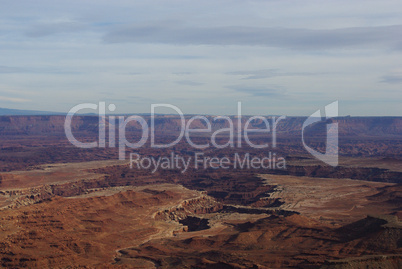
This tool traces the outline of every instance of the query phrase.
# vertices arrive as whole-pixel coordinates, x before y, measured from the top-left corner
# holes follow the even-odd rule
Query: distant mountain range
[[[4,116],[23,115],[65,115],[66,113],[57,112],[45,111],[27,110],[12,109],[4,108],[0,108],[0,116]]]
[[[357,137],[368,138],[366,137],[398,138],[402,138],[402,117],[341,117],[319,122],[308,127],[304,133],[307,135],[325,137],[327,130],[327,125],[331,123],[336,123],[340,126],[338,132],[341,137]],[[64,133],[65,114],[39,111],[9,110],[0,109],[0,135],[25,135],[57,133]],[[165,115],[157,115],[154,120],[155,127],[155,131],[176,136],[183,126],[179,116]],[[276,128],[276,132],[282,137],[292,137],[301,135],[302,127],[306,117],[293,117],[289,116],[279,122]],[[82,132],[98,132],[99,120],[96,115],[82,114],[74,117],[72,124],[73,131]],[[204,116],[209,120],[211,131],[214,132],[223,128],[233,129],[238,128],[238,119],[234,116],[230,116],[232,127],[226,119],[214,120],[214,116]],[[143,129],[142,125],[137,121],[131,121],[127,123],[126,130],[129,132],[139,132]],[[255,119],[250,124],[250,129],[267,129],[266,123],[260,119]],[[201,119],[195,119],[190,126],[194,129],[205,129],[207,126],[205,121]],[[243,129],[250,116],[245,116],[239,121]],[[147,115],[142,115],[143,119],[151,126],[151,116]],[[117,123],[110,123],[108,117],[103,122],[108,126],[113,126]]]

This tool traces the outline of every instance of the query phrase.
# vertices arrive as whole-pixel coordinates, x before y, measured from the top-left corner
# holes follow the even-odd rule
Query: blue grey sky
[[[64,112],[78,104],[86,102],[95,103],[102,101],[115,104],[117,113],[149,113],[151,103],[168,103],[178,107],[186,114],[236,114],[237,102],[241,100],[244,114],[308,115],[338,99],[340,115],[378,116],[402,116],[402,1],[342,1],[268,1],[183,1],[106,1],[102,0],[60,1],[0,1],[0,107]]]

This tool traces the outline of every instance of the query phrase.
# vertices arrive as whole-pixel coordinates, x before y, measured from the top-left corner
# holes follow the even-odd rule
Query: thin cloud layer
[[[381,80],[381,82],[386,83],[393,84],[397,84],[402,83],[402,72],[394,72],[394,73],[387,75],[383,76]]]
[[[176,82],[178,84],[190,86],[200,86],[205,84],[203,83],[197,82],[195,81],[185,80],[181,80]]]
[[[162,25],[142,26],[134,26],[128,27],[124,27],[120,29],[116,29],[106,34],[103,38],[104,42],[109,43],[157,43],[177,45],[227,45],[250,46],[261,46],[294,49],[309,50],[319,50],[332,49],[353,48],[357,49],[366,48],[378,48],[399,49],[402,44],[402,25],[397,25],[370,27],[358,27],[320,30],[272,27],[247,27],[241,26],[200,28],[194,27],[171,27]]]
[[[4,101],[16,103],[23,103],[31,101],[29,100],[24,98],[10,97],[4,96],[0,96],[0,101]]]
[[[84,30],[86,27],[83,23],[77,22],[60,22],[56,23],[51,23],[35,25],[25,32],[28,37],[36,38],[48,36],[63,33],[68,33],[80,31]]]
[[[236,91],[241,93],[245,93],[254,97],[271,97],[280,98],[285,97],[285,91],[284,91],[280,89],[264,87],[257,87],[243,86],[237,85],[239,86],[229,86],[228,88]]]
[[[24,69],[23,68],[8,66],[0,66],[0,73],[15,73],[24,72]]]
[[[299,72],[281,72],[280,70],[274,69],[270,69],[272,70],[264,70],[244,71],[240,71],[230,72],[226,74],[233,75],[238,75],[243,76],[242,80],[248,80],[261,79],[278,77],[291,76],[304,76],[319,75],[319,73]]]

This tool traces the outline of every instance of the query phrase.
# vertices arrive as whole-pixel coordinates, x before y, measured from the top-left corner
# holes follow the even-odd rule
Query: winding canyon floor
[[[28,267],[35,268],[271,268],[350,268],[343,265],[389,264],[394,269],[401,264],[402,247],[401,230],[401,184],[347,179],[265,174],[259,174],[252,186],[239,184],[237,171],[215,176],[208,184],[201,182],[205,175],[196,175],[192,182],[185,175],[175,174],[169,177],[127,171],[129,163],[118,161],[94,161],[89,162],[54,164],[35,166],[25,171],[1,172],[0,199],[0,266],[12,268]],[[223,181],[227,188],[225,196],[220,197],[223,190],[213,186]],[[248,173],[241,177],[247,182]],[[250,192],[246,188],[255,190]]]

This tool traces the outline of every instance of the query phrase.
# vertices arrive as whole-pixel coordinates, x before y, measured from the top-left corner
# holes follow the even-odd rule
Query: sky
[[[201,114],[224,115],[237,113],[237,102],[242,102],[242,113],[250,115],[308,115],[335,101],[339,101],[339,114],[358,116],[402,116],[402,1],[337,0],[331,1],[256,0],[156,1],[123,1],[87,0],[53,1],[0,0],[0,108],[66,112],[78,104],[105,102],[116,106],[115,113],[150,113],[152,104],[172,104],[187,114]]]

